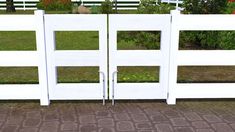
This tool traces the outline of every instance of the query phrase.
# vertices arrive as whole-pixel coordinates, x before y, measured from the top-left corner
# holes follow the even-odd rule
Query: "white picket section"
[[[182,15],[177,11],[172,11],[171,37],[170,59],[169,78],[169,96],[167,100],[168,104],[175,104],[177,98],[235,98],[235,83],[202,83],[198,84],[190,83],[183,83],[177,84],[177,70],[178,66],[235,66],[235,62],[234,58],[235,54],[235,50],[199,50],[201,51],[195,50],[186,50],[186,51],[178,49],[179,45],[179,31],[196,31],[200,30],[213,31],[235,31],[235,24],[234,26],[235,19],[234,15]]]
[[[50,100],[63,100],[70,99],[75,100],[86,99],[90,100],[91,99],[103,99],[103,87],[105,84],[105,90],[107,93],[107,78],[103,83],[103,77],[100,73],[100,79],[99,83],[75,83],[71,84],[67,83],[57,83],[56,67],[61,66],[98,66],[100,71],[106,75],[104,77],[107,77],[107,15],[45,15],[45,23],[47,54],[48,74],[49,96]],[[55,31],[99,31],[99,50],[56,50],[55,47],[56,43],[55,42]],[[104,94],[105,98],[107,99],[107,94]]]
[[[41,105],[47,105],[49,104],[47,88],[47,75],[45,47],[44,24],[43,18],[44,12],[42,11],[35,11],[35,15],[1,15],[0,18],[1,19],[0,24],[0,31],[35,31],[36,33],[37,50],[35,51],[0,51],[0,66],[3,67],[21,67],[34,66],[38,67],[39,83],[40,84],[1,84],[0,87],[0,99],[8,100],[11,99],[40,99],[41,103]]]
[[[171,15],[109,15],[109,79],[110,83],[109,88],[110,91],[109,96],[115,99],[166,99],[167,97],[168,80],[165,78],[168,78],[168,66],[169,60],[168,62],[169,55],[170,21]],[[117,50],[117,31],[161,31],[161,40],[160,44],[161,50]],[[159,83],[117,83],[117,75],[115,72],[118,66],[160,66],[160,79]]]

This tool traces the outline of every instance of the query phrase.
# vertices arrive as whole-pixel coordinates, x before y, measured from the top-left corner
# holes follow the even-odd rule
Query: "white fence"
[[[35,31],[36,33],[37,51],[0,51],[0,66],[3,67],[21,67],[36,66],[38,67],[39,83],[40,84],[26,84],[0,85],[0,99],[40,99],[41,101],[41,105],[47,105],[49,100],[48,101],[47,73],[45,43],[43,12],[39,11],[34,13],[36,14],[34,15],[1,15],[0,18],[1,19],[0,24],[0,31]]]
[[[14,4],[16,8],[16,10],[36,10],[37,8],[36,6],[39,1],[40,0],[14,0]],[[117,6],[119,10],[130,10],[137,9],[137,8],[141,2],[141,0],[117,0]],[[72,2],[81,2],[82,4],[82,5],[90,7],[91,6],[100,6],[102,2],[106,1],[104,0],[72,0]],[[168,3],[174,3],[178,8],[178,4],[182,4],[184,2],[181,0],[161,0],[161,2]],[[6,10],[6,0],[0,0],[0,10]],[[116,0],[112,0],[110,1],[114,1]],[[156,0],[157,3],[158,0]]]
[[[169,77],[169,95],[168,104],[175,104],[177,98],[235,98],[235,83],[215,83],[185,84],[183,83],[177,84],[177,67],[180,66],[234,66],[235,64],[234,58],[235,54],[235,50],[212,50],[208,51],[204,50],[196,51],[197,50],[192,51],[188,50],[186,51],[182,50],[178,50],[179,44],[179,31],[196,31],[200,30],[213,31],[213,30],[218,31],[230,31],[235,30],[235,17],[232,15],[180,15],[179,12],[172,12],[171,38],[170,58]]]
[[[12,66],[16,67],[27,66],[37,66],[39,75],[39,84],[5,85],[0,85],[0,99],[40,99],[42,105],[49,105],[49,100],[86,99],[109,99],[120,99],[167,99],[167,104],[175,104],[177,98],[235,98],[235,83],[185,84],[183,83],[177,84],[177,67],[182,65],[187,66],[210,66],[214,65],[225,66],[235,66],[234,58],[235,54],[235,50],[222,50],[210,51],[202,50],[198,51],[184,50],[178,50],[179,36],[179,32],[187,30],[191,31],[198,30],[235,30],[234,22],[235,18],[233,15],[181,15],[178,11],[174,11],[170,14],[162,15],[110,15],[109,24],[109,46],[107,46],[107,15],[46,15],[41,11],[36,11],[34,15],[0,15],[0,31],[36,31],[37,45],[37,51],[0,51],[0,66]],[[81,31],[99,31],[99,50],[69,51],[55,50],[54,31]],[[117,50],[117,31],[141,31],[139,30],[150,31],[161,31],[161,50]],[[98,66],[101,72],[99,83],[91,84],[63,84],[57,83],[56,66]],[[160,78],[159,83],[117,83],[117,66],[160,66]],[[107,55],[109,51],[109,64]],[[106,79],[109,73],[109,80]],[[109,81],[109,91],[107,87]]]

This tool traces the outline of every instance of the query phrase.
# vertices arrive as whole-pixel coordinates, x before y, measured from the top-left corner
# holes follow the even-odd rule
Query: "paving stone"
[[[209,128],[210,127],[207,122],[203,121],[194,121],[196,122],[192,122],[192,126],[196,128]]]
[[[204,108],[201,109],[197,108],[199,109],[194,109],[195,112],[200,115],[212,115],[213,113],[213,112],[209,110]]]
[[[149,115],[151,115],[160,114],[159,110],[157,110],[153,108],[146,108],[148,109],[144,109],[145,113]]]
[[[164,115],[160,114],[156,115],[154,115],[150,117],[153,122],[156,123],[169,121]]]
[[[186,118],[172,118],[174,119],[170,119],[174,127],[175,126],[189,126],[189,123],[184,119]]]
[[[154,130],[139,130],[136,132],[157,132]]]
[[[126,108],[129,113],[142,113],[143,112],[139,107],[135,106],[130,106]]]
[[[220,117],[222,118],[222,119],[228,123],[235,123],[235,116],[229,115],[224,115]]]
[[[98,126],[101,127],[102,127],[106,126],[107,128],[107,126],[112,127],[114,126],[114,122],[112,118],[108,118],[104,119],[98,119]]]
[[[1,127],[4,123],[5,122],[0,122],[0,129]]]
[[[78,130],[78,126],[77,123],[71,122],[66,122],[61,125],[61,130],[64,131],[77,131]]]
[[[4,125],[1,131],[2,132],[17,132],[19,127],[16,125],[6,125],[5,127]]]
[[[62,122],[76,122],[76,116],[72,114],[66,114],[62,115]]]
[[[10,107],[9,109],[6,105],[5,107],[1,107],[0,110],[0,114],[5,114],[9,113],[10,109]]]
[[[137,129],[152,129],[152,126],[150,122],[142,122],[140,123],[136,123],[135,126]]]
[[[5,121],[7,117],[7,114],[0,114],[0,121]]]
[[[41,118],[41,112],[39,111],[28,111],[30,112],[26,112],[26,118]]]
[[[79,131],[82,132],[96,132],[97,130],[97,126],[95,124],[91,124],[85,125],[87,124],[83,125],[80,125],[79,127]]]
[[[46,113],[44,116],[44,121],[48,121],[59,120],[59,116],[58,113],[54,113],[50,112],[51,113]]]
[[[196,132],[214,132],[214,130],[210,129],[197,129]]]
[[[193,128],[191,127],[176,127],[175,129],[174,127],[174,132],[195,132]]]
[[[163,114],[169,118],[177,118],[182,116],[176,111],[174,110],[165,110],[167,111],[163,111]]]
[[[38,127],[40,124],[41,120],[39,119],[27,118],[29,119],[24,120],[23,125],[25,127]]]
[[[221,108],[218,109],[217,107],[216,109],[212,109],[212,110],[215,114],[220,115],[229,114],[229,112],[228,111]]]
[[[47,126],[43,126],[42,128],[41,126],[39,132],[58,132],[58,127]]]
[[[202,119],[198,114],[194,112],[189,112],[191,113],[184,113],[184,116],[190,121],[195,121],[202,120]]]
[[[39,129],[37,128],[23,128],[18,131],[20,132],[38,132]]]
[[[113,128],[101,128],[100,127],[99,132],[115,132],[115,129]]]
[[[117,131],[134,131],[135,129],[133,123],[130,121],[119,121],[121,122],[117,122]]]
[[[122,113],[126,113],[127,112],[125,108],[121,106],[117,106],[116,104],[116,106],[111,108],[110,111],[113,113],[118,113],[116,114]]]
[[[117,114],[118,113],[114,114],[113,115],[115,120],[119,121],[124,120],[130,120],[130,118],[128,114],[127,113],[123,113]]]
[[[25,111],[23,109],[15,108],[17,109],[12,109],[10,113],[11,116],[16,117],[21,117],[25,115]]]
[[[96,116],[99,118],[104,118],[111,117],[109,112],[105,111],[98,111],[97,113],[96,111]]]
[[[229,125],[232,127],[235,131],[235,123],[233,123]]]
[[[23,121],[23,117],[21,116],[15,116],[17,117],[13,116],[11,116],[7,118],[7,122],[5,123],[10,124],[15,124],[20,125]]]
[[[222,122],[222,121],[218,116],[214,115],[204,115],[203,118],[208,122],[213,123],[218,122]]]
[[[225,123],[218,123],[210,125],[217,131],[215,132],[233,132],[232,128],[227,124]]]
[[[148,119],[146,115],[142,113],[138,113],[140,114],[131,114],[131,116],[134,122],[139,122],[148,121]]]
[[[156,124],[155,126],[158,132],[173,132],[173,130],[170,124]]]
[[[92,123],[90,124],[95,123],[96,123],[96,120],[95,115],[84,115],[79,117],[79,122],[82,124],[87,124]]]
[[[42,125],[40,125],[44,127],[48,126],[56,128],[58,127],[60,123],[57,121],[45,121],[47,122],[42,122]]]

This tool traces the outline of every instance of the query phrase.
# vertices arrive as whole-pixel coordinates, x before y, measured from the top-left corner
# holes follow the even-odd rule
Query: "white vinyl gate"
[[[94,99],[102,99],[107,98],[106,91],[107,93],[107,78],[106,80],[107,74],[107,15],[45,15],[45,24],[46,44],[47,54],[48,76],[49,100],[61,100]],[[54,31],[99,31],[99,50],[55,50],[55,45],[56,47]],[[100,79],[99,83],[57,83],[57,79],[56,68],[59,66],[98,66],[100,73]]]
[[[170,21],[171,15],[109,15],[109,82],[110,80],[109,86],[110,90],[109,97],[112,98],[114,105],[114,99],[167,99],[167,94],[168,80],[163,78],[168,78],[168,64],[169,62],[167,58],[169,58],[170,26]],[[117,31],[161,31],[160,50],[117,50]],[[160,66],[160,78],[159,83],[117,83],[117,73],[118,75],[117,67],[119,66]]]

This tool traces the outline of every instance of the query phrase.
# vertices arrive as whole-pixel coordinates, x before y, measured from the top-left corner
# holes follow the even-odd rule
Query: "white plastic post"
[[[39,62],[38,67],[39,83],[41,91],[41,95],[40,104],[43,105],[49,105],[48,88],[48,82],[47,71],[46,54],[46,46],[45,35],[44,11],[42,10],[38,10],[34,12],[35,16],[36,28],[36,37],[37,47],[37,51],[39,55]]]
[[[175,89],[177,84],[177,56],[179,41],[179,31],[177,27],[177,18],[180,14],[180,11],[176,10],[172,10],[171,13],[172,18],[171,23],[171,32],[170,49],[169,66],[169,75],[168,93],[167,104],[171,105],[175,105],[176,103]]]
[[[26,5],[24,4],[26,4],[25,0],[23,2],[23,8],[24,12],[26,9]]]

